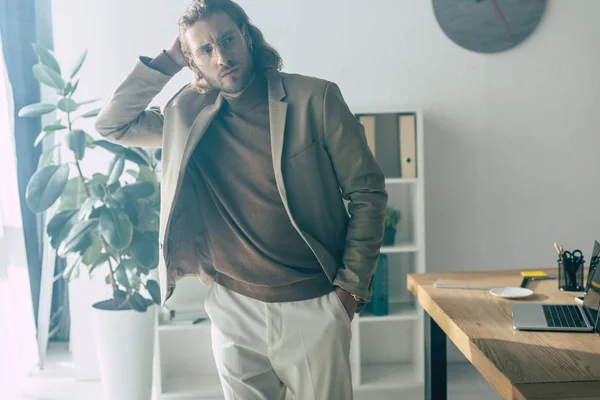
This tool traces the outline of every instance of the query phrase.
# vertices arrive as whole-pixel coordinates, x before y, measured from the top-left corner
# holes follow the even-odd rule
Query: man
[[[281,73],[281,57],[266,41],[241,8],[231,0],[202,0],[191,2],[179,21],[179,35],[171,47],[153,59],[142,58],[103,108],[95,123],[99,134],[128,145],[163,147],[160,245],[165,263],[159,267],[164,302],[170,296],[178,279],[187,275],[199,276],[210,288],[204,305],[212,322],[212,340],[215,359],[226,399],[281,399],[288,387],[297,400],[348,400],[352,398],[349,356],[352,318],[370,299],[372,281],[382,239],[387,196],[382,173],[368,147],[362,127],[348,109],[336,84],[310,77]],[[175,73],[187,66],[194,72],[194,81],[181,89],[161,111],[147,106]]]

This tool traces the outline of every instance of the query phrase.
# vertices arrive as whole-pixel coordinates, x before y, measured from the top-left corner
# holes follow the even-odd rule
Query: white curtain
[[[0,40],[0,399],[17,399],[25,378],[34,368],[38,360],[35,326],[21,215],[18,192],[14,136],[13,105],[12,93],[3,56],[1,37]]]

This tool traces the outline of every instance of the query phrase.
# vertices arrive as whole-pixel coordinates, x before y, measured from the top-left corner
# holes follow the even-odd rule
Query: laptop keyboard
[[[549,327],[587,327],[584,321],[579,307],[572,305],[543,305],[543,310]]]

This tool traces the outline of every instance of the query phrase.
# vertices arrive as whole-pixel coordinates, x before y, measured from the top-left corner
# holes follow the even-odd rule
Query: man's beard
[[[235,95],[240,93],[244,91],[251,82],[254,72],[252,68],[247,68],[241,72],[238,80],[234,82],[234,86],[230,87],[223,87],[219,80],[210,79],[206,76],[204,77],[210,86],[214,89],[218,90],[226,95]],[[230,69],[238,68],[238,65],[230,67]]]

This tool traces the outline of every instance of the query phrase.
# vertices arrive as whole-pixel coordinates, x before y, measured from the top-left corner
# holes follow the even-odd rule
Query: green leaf
[[[145,285],[146,288],[148,292],[152,298],[155,304],[160,304],[161,302],[160,287],[158,283],[154,280],[148,280]]]
[[[142,204],[139,209],[138,216],[138,222],[136,225],[136,229],[143,232],[159,232],[159,225],[160,217],[159,213],[150,206],[146,204]]]
[[[72,90],[72,83],[70,82],[69,81],[66,85],[65,89],[62,91],[58,91],[58,94],[62,96],[69,96]]]
[[[79,78],[72,86],[70,91],[66,94],[68,96],[72,96],[75,92],[77,89],[79,85]],[[80,106],[86,104],[85,101],[84,103],[80,103]]]
[[[114,294],[114,298],[117,303],[118,307],[119,306],[124,303],[127,297],[127,293],[124,291],[119,289],[118,288]]]
[[[101,100],[97,98],[95,99],[87,100],[79,103],[80,107],[81,106],[89,104],[100,101]]]
[[[123,286],[128,289],[131,288],[127,275],[125,266],[121,263],[115,270],[114,273],[114,277],[117,282]]]
[[[138,171],[129,169],[130,170],[126,170],[126,173],[130,175],[132,177],[137,180],[139,175]]]
[[[105,205],[103,205],[99,207],[94,209],[90,214],[88,218],[99,218],[103,210],[107,208]]]
[[[115,156],[111,162],[109,169],[109,178],[107,184],[110,185],[118,181],[122,174],[124,169],[125,155],[126,154],[122,153]]]
[[[155,149],[154,158],[155,156],[156,160],[160,161],[162,157],[162,149]]]
[[[67,183],[63,195],[62,193],[61,201],[59,207],[59,211],[70,210],[79,210],[84,203],[87,197],[84,184],[78,175],[75,177],[70,179]]]
[[[126,214],[122,211],[110,208],[105,208],[100,215],[100,230],[103,237],[108,244],[114,249],[118,251],[126,249],[131,243],[133,236],[133,226]]]
[[[41,212],[46,210],[51,207],[64,191],[67,181],[69,173],[69,169],[68,165],[63,165],[57,166],[51,165],[43,168],[35,172],[28,183],[26,191],[26,200],[31,210],[35,212]]]
[[[46,138],[53,135],[55,131],[60,131],[64,129],[67,129],[67,127],[63,125],[59,122],[55,122],[53,123],[45,126],[43,131],[41,132],[40,133],[33,143],[33,146],[36,147]]]
[[[56,213],[50,220],[47,225],[46,231],[50,239],[51,246],[56,249],[60,244],[66,237],[74,224],[76,220],[77,210],[69,210]]]
[[[88,270],[89,274],[92,274],[97,268],[102,266],[106,264],[107,263],[109,258],[108,254],[105,253],[101,253],[97,259],[90,265],[89,264]]]
[[[115,154],[120,154],[124,152],[126,148],[117,144],[110,142],[106,140],[97,140],[92,143],[93,147],[97,146],[105,149]]]
[[[87,133],[85,133],[86,139],[86,145],[89,146],[96,140],[92,137],[92,136]]]
[[[60,148],[60,144],[57,144],[47,149],[42,153],[38,162],[37,170],[38,168],[38,170],[43,168],[54,163],[54,157],[56,150]]]
[[[67,126],[63,125],[62,126],[61,120],[58,120],[48,125],[43,128],[44,131],[56,131],[60,130],[67,129]]]
[[[85,60],[87,56],[87,50],[85,50],[76,63],[70,75],[71,79],[75,77],[80,70],[83,65]]]
[[[130,201],[125,201],[122,205],[123,210],[127,215],[133,225],[137,225],[138,221],[138,214],[137,205],[135,201],[129,200]]]
[[[157,268],[159,260],[158,243],[158,232],[143,232],[135,230],[133,235],[133,239],[129,248],[129,251],[132,257],[137,263],[147,271]]]
[[[97,108],[92,110],[91,110],[81,115],[82,118],[87,118],[96,117],[99,113],[101,110],[101,108]]]
[[[53,54],[49,50],[38,44],[34,42],[33,47],[36,53],[40,62],[55,72],[59,75],[61,74],[61,70],[57,61]]]
[[[156,184],[158,183],[156,175],[148,166],[140,165],[137,179],[144,181],[150,182]]]
[[[33,66],[33,73],[35,77],[39,82],[55,89],[64,90],[65,87],[65,83],[59,74],[58,74],[50,68],[45,65],[39,63]]]
[[[92,238],[92,243],[82,255],[82,263],[87,266],[93,265],[100,257],[102,253],[103,246],[99,235],[94,235]]]
[[[141,272],[134,260],[128,259],[124,259],[123,262],[128,279],[130,285],[132,289],[138,290],[141,283]]]
[[[149,182],[137,182],[129,185],[124,185],[115,192],[115,196],[118,201],[123,194],[133,200],[149,197],[153,195],[155,190],[155,186]]]
[[[139,312],[145,312],[147,309],[147,303],[145,299],[138,293],[134,293],[130,298],[129,303],[133,309]]]
[[[43,131],[39,134],[34,143],[34,147],[37,147],[42,141],[44,139],[51,136],[57,131],[59,131],[67,128],[66,126],[62,125],[59,123],[54,123],[44,127]]]
[[[90,196],[85,200],[79,211],[80,217],[80,219],[86,218],[91,216],[91,212],[94,210],[94,206],[96,206],[96,203],[100,200],[99,198],[94,196]]]
[[[37,137],[34,142],[33,146],[36,147],[46,138],[54,135],[55,131],[42,131]]]
[[[87,235],[93,232],[98,226],[98,219],[89,219],[87,220],[79,221],[72,229],[66,239],[60,245],[57,253],[59,257],[65,257],[68,253],[73,251],[84,241],[88,239]]]
[[[85,132],[81,130],[75,130],[69,132],[66,137],[66,141],[68,146],[73,152],[77,160],[82,160],[84,156],[86,148],[86,139]]]
[[[81,262],[81,257],[78,257],[75,261],[68,265],[67,266],[63,272],[63,278],[67,280],[70,280],[73,275],[75,275],[76,271],[78,269]]]
[[[20,117],[37,117],[53,112],[56,108],[55,104],[39,103],[34,103],[36,104],[31,104],[24,107],[19,110],[18,115]]]
[[[63,98],[58,102],[57,106],[61,111],[66,112],[73,112],[77,110],[79,106],[75,101],[70,98]]]
[[[133,162],[137,164],[145,165],[147,166],[151,165],[151,159],[147,152],[143,149],[139,147],[129,147],[131,148],[127,148],[127,151],[132,154],[130,154],[131,160],[129,157],[128,159]],[[139,162],[134,160],[135,156],[132,155],[134,154],[140,158],[144,162]]]
[[[138,150],[133,150],[105,140],[97,140],[92,143],[92,147],[98,146],[103,148],[115,154],[120,154],[125,153],[126,159],[139,165],[148,165],[147,161],[144,157],[140,155]]]
[[[97,173],[92,176],[92,179],[88,181],[88,186],[93,195],[101,199],[105,197],[105,187],[108,180],[108,176],[98,173]]]
[[[83,236],[79,242],[71,251],[72,252],[76,253],[80,253],[80,255],[83,255],[93,243],[93,238],[92,233],[88,233]],[[97,237],[97,231],[93,232]]]

